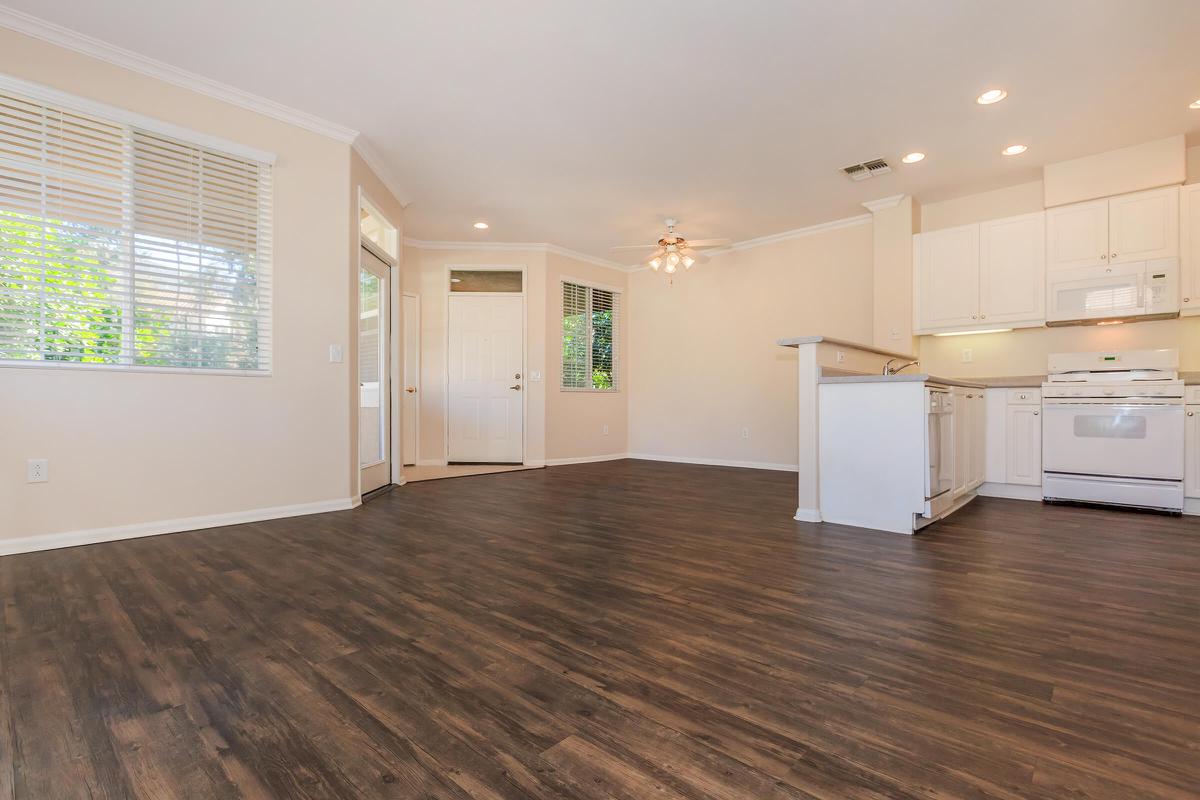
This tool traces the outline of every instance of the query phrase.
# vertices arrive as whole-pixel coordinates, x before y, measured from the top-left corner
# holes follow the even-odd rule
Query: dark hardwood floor
[[[917,538],[793,521],[793,474],[624,461],[413,484],[352,511],[0,559],[0,798],[71,800],[75,798],[611,798],[1196,798],[1200,789],[1200,521],[983,498]]]

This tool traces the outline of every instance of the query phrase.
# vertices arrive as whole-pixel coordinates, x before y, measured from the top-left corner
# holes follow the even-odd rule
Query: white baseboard
[[[528,467],[544,467],[549,463],[543,459],[525,459],[523,462],[523,466]]]
[[[794,517],[795,521],[810,522],[814,523],[823,521],[819,509],[798,508]]]
[[[630,458],[629,453],[618,453],[611,454],[565,458],[560,458],[546,459],[545,466],[555,466],[588,463],[592,463]]]
[[[703,465],[720,466],[768,470],[797,472],[799,467],[795,464],[787,464],[719,459],[684,457],[652,454],[630,453],[627,457],[632,459]]]
[[[359,498],[346,498],[212,515],[172,519],[105,528],[88,529],[0,540],[0,556],[54,549],[203,529],[268,520],[351,509],[360,503]]]
[[[1040,502],[1043,498],[1041,486],[994,483],[985,482],[977,488],[977,493],[981,496],[1036,501]]]
[[[1200,499],[1196,498],[1185,498],[1184,503],[1183,514],[1188,515],[1200,515]]]

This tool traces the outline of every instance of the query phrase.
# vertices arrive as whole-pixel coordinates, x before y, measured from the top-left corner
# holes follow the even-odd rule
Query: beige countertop
[[[973,379],[945,378],[924,373],[902,373],[893,375],[871,374],[845,375],[823,375],[819,379],[819,383],[826,384],[851,383],[905,383],[918,382],[980,389],[987,388],[981,383],[973,382]]]

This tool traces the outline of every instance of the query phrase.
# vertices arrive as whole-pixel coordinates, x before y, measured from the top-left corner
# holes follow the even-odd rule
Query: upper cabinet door
[[[1042,212],[983,222],[980,234],[980,322],[1041,324],[1045,319],[1045,237],[1046,215]]]
[[[1048,209],[1046,213],[1046,270],[1070,268],[1108,263],[1108,245],[1109,201],[1103,199]]]
[[[979,325],[979,224],[963,226],[925,233],[914,237],[914,263],[916,267],[917,299],[914,322],[916,330],[932,330]]]
[[[1183,187],[1180,191],[1180,210],[1181,230],[1180,234],[1182,291],[1181,298],[1181,314],[1200,314],[1200,184],[1192,184]]]
[[[1162,189],[1157,189],[1109,198],[1109,264],[1173,257],[1179,255],[1179,187],[1173,186]]]

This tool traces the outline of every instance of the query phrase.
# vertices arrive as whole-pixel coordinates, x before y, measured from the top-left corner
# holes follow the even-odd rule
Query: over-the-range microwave
[[[1115,264],[1108,264],[1047,271],[1047,326],[1092,324],[1130,319],[1163,319],[1179,316],[1179,263],[1177,257]]]

